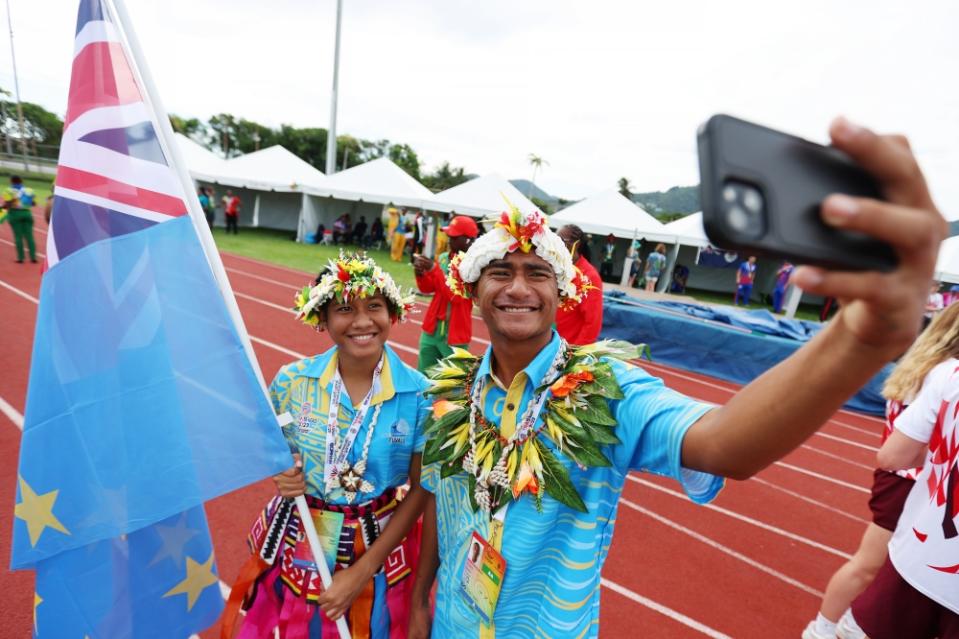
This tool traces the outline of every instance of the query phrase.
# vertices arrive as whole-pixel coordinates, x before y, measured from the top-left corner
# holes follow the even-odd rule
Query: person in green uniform
[[[32,208],[35,203],[35,192],[30,188],[25,186],[19,176],[11,176],[10,185],[3,193],[3,208],[7,210],[7,215],[13,234],[18,263],[24,263],[25,252],[24,248],[28,249],[31,262],[36,263],[36,249],[33,231],[33,223]]]
[[[468,348],[472,335],[472,299],[452,293],[447,282],[450,260],[466,251],[479,233],[477,222],[466,216],[456,216],[442,230],[448,237],[449,252],[441,253],[435,261],[420,255],[414,255],[413,262],[417,285],[420,292],[434,294],[424,319],[419,347],[418,370],[423,373],[437,362],[453,353],[452,347]]]

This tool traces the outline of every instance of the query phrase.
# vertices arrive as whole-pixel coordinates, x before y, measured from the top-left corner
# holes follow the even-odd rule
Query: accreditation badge
[[[460,586],[460,591],[471,606],[478,614],[485,625],[491,625],[494,613],[506,570],[506,561],[501,554],[480,535],[474,531],[470,540]]]
[[[310,510],[321,547],[331,574],[335,569],[340,538],[344,523],[344,513],[321,510]]]

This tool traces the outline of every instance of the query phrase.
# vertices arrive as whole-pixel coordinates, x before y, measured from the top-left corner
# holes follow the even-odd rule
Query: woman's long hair
[[[886,380],[882,390],[883,396],[887,399],[907,403],[913,400],[918,393],[927,374],[937,365],[950,358],[959,358],[959,303],[953,303],[935,317],[926,329],[916,340]]]

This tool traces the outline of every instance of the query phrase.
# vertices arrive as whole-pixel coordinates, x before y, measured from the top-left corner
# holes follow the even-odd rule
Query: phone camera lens
[[[750,213],[757,214],[762,210],[762,198],[759,192],[754,189],[748,188],[744,190],[743,199],[743,204]]]
[[[727,222],[734,231],[741,233],[746,233],[750,228],[751,216],[742,208],[738,206],[731,206],[727,212]]]
[[[727,203],[731,203],[735,202],[737,193],[735,188],[732,186],[726,186],[723,190],[722,194],[723,198]]]

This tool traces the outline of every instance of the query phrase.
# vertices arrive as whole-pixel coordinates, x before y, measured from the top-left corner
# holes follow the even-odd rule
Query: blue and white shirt
[[[627,363],[611,362],[625,399],[610,401],[611,412],[617,421],[616,434],[623,443],[603,449],[613,466],[579,469],[571,460],[556,452],[589,510],[582,514],[544,495],[541,512],[537,512],[533,500],[527,493],[508,507],[501,550],[508,566],[494,617],[497,639],[536,637],[596,637],[599,631],[600,573],[611,542],[618,503],[628,471],[640,470],[677,479],[693,502],[704,503],[714,498],[724,484],[722,478],[681,468],[681,444],[687,429],[713,406],[697,402],[665,387],[662,381]],[[458,590],[472,531],[489,538],[489,516],[471,511],[465,472],[441,480],[437,464],[425,465],[421,483],[436,496],[440,566],[432,637],[478,637],[481,621]],[[485,377],[484,415],[491,424],[516,423],[559,349],[560,338],[554,333],[552,340],[506,390],[491,376],[491,349],[487,351],[477,371],[477,378]],[[543,442],[555,452],[555,446],[544,436]]]

